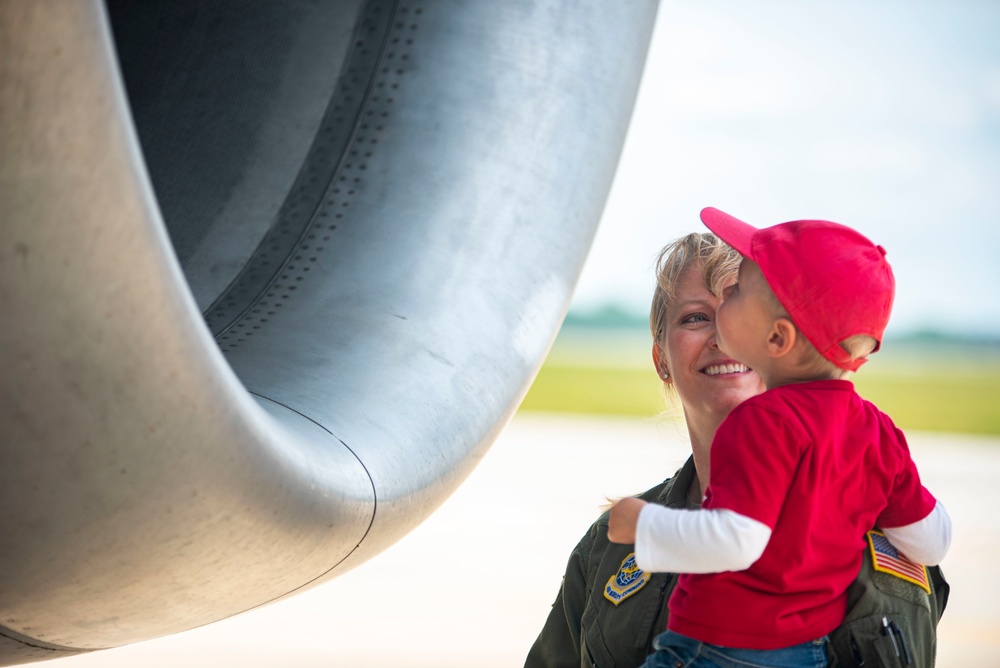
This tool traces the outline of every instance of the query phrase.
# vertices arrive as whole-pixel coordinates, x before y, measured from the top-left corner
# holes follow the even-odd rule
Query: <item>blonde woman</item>
[[[657,264],[657,281],[650,313],[653,366],[671,396],[682,407],[693,454],[676,474],[639,496],[642,500],[676,508],[699,508],[707,482],[710,447],[718,426],[734,407],[765,389],[756,373],[723,354],[716,342],[715,317],[724,287],[734,282],[741,257],[710,233],[688,235],[663,248]],[[678,577],[673,573],[643,573],[634,562],[634,545],[609,543],[607,536],[608,513],[596,521],[571,554],[563,581],[546,623],[528,655],[525,668],[639,666],[651,654],[653,638],[667,628],[667,599]],[[902,666],[932,666],[936,647],[935,627],[947,600],[948,587],[937,568],[927,569],[923,577],[905,579],[884,566],[889,561],[873,550],[849,592],[848,613],[842,626],[830,636],[831,665],[872,666],[890,655]]]

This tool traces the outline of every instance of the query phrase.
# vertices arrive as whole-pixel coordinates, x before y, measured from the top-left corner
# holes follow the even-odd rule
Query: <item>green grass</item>
[[[1000,373],[965,373],[961,372],[946,374],[936,373],[894,375],[874,374],[857,376],[854,381],[860,395],[873,402],[889,415],[898,426],[905,430],[925,430],[1000,435]]]
[[[903,429],[1000,435],[1000,359],[992,357],[957,357],[918,349],[880,359],[875,357],[853,379],[860,394],[880,407]],[[650,417],[663,412],[665,405],[660,383],[651,366],[643,361],[649,354],[642,349],[630,355],[623,353],[622,346],[606,345],[615,352],[614,360],[598,356],[599,347],[562,344],[558,343],[539,374],[519,410],[643,416]]]
[[[652,416],[664,411],[664,398],[659,381],[653,369],[607,368],[546,364],[542,368],[520,408],[523,411],[539,411]]]

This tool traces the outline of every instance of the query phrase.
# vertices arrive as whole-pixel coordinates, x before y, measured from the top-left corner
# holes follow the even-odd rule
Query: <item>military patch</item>
[[[929,595],[931,591],[926,566],[910,560],[900,553],[882,533],[877,531],[872,531],[867,534],[875,571],[889,574],[922,587]]]
[[[635,552],[628,555],[622,563],[618,572],[609,579],[605,587],[604,596],[616,606],[643,588],[649,580],[649,575],[640,569],[635,562]]]

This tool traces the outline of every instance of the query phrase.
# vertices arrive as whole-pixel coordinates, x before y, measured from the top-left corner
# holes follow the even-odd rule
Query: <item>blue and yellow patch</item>
[[[604,596],[616,606],[629,597],[636,593],[646,585],[650,576],[639,568],[635,562],[635,552],[628,555],[622,563],[618,572],[609,579],[604,590]]]

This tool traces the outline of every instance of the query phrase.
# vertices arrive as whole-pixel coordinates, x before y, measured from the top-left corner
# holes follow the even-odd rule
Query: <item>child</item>
[[[943,558],[950,543],[951,523],[941,504],[922,486],[902,433],[872,404],[860,398],[846,377],[879,348],[894,297],[894,280],[883,249],[848,227],[824,221],[794,221],[759,230],[711,207],[700,214],[705,225],[743,256],[737,283],[727,289],[716,316],[716,339],[720,350],[758,372],[768,390],[740,404],[719,427],[711,448],[710,480],[701,511],[670,509],[631,498],[620,500],[611,511],[608,536],[613,542],[634,543],[637,564],[644,570],[682,573],[669,602],[668,630],[657,638],[646,666],[785,665],[826,666],[825,636],[840,624],[846,611],[847,589],[860,568],[866,533],[876,525],[908,559],[933,566]]]

